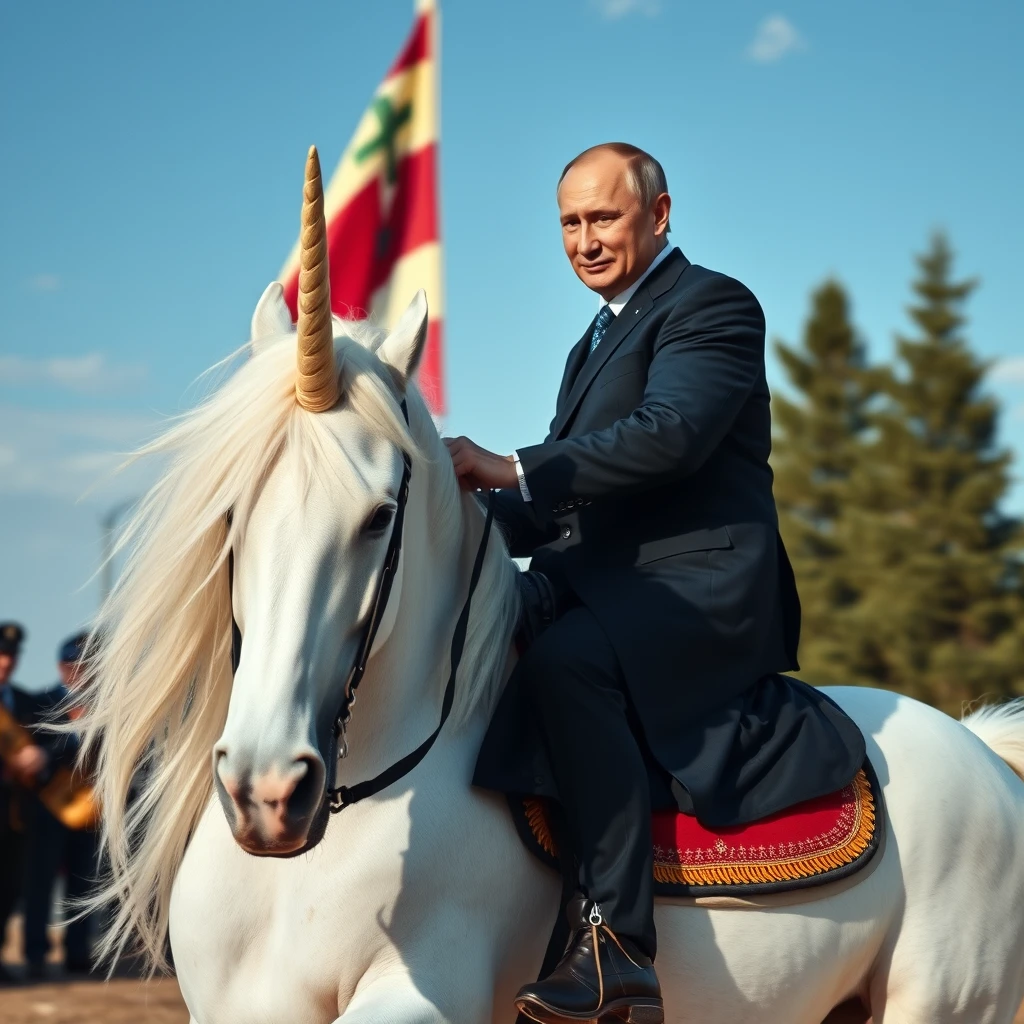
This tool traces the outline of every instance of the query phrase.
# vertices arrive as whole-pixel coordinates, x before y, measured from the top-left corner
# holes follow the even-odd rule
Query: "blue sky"
[[[565,355],[593,315],[595,300],[573,277],[561,249],[552,191],[563,162],[592,143],[619,138],[646,147],[664,162],[674,200],[673,239],[691,259],[736,276],[753,288],[766,310],[770,336],[798,338],[811,287],[834,273],[852,293],[856,321],[878,358],[890,352],[893,332],[904,327],[912,256],[935,226],[947,229],[958,252],[958,270],[983,282],[968,309],[977,350],[997,361],[990,386],[1004,401],[1003,439],[1024,449],[1024,334],[1017,304],[1024,261],[1023,5],[1015,0],[909,0],[841,5],[798,0],[696,4],[673,0],[523,0],[506,5],[449,0],[442,6],[442,197],[447,279],[448,429],[504,451],[544,436]],[[296,234],[304,154],[312,142],[331,168],[411,23],[411,0],[141,4],[64,2],[7,5],[0,19],[0,302],[0,534],[4,547],[0,618],[18,618],[31,632],[19,678],[32,687],[51,681],[57,641],[93,614],[101,513],[146,484],[144,472],[88,489],[127,450],[194,398],[196,376],[245,340],[253,304],[280,267]],[[1011,503],[1024,512],[1024,488],[1017,487]]]

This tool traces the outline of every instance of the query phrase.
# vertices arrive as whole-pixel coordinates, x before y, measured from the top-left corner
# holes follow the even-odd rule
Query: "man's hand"
[[[24,786],[29,786],[33,785],[38,775],[45,769],[48,759],[44,750],[36,745],[27,745],[10,758],[10,766],[17,781]]]
[[[484,449],[465,437],[443,439],[449,451],[460,486],[463,490],[481,490],[518,487],[518,480],[513,457],[497,455]]]

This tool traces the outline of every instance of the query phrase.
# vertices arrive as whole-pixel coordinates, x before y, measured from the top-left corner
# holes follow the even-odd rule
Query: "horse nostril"
[[[297,763],[304,765],[305,770],[297,781],[293,790],[288,799],[288,816],[293,819],[303,819],[311,816],[322,800],[326,773],[322,760],[317,756],[310,755],[298,758]]]
[[[249,784],[241,780],[231,768],[226,751],[217,749],[215,753],[215,764],[214,777],[215,789],[229,821],[237,823],[243,820],[250,802],[250,791]]]

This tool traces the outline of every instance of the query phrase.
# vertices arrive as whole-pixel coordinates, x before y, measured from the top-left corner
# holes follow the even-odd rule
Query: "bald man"
[[[508,684],[481,751],[474,782],[506,793],[548,795],[562,805],[578,870],[579,892],[567,909],[573,936],[564,958],[547,978],[520,990],[519,1011],[539,1021],[591,1020],[608,1016],[659,1024],[664,1014],[656,973],[651,811],[676,806],[714,827],[748,822],[848,784],[864,760],[863,740],[854,726],[810,688],[778,674],[795,668],[800,614],[794,580],[778,530],[769,463],[771,428],[764,360],[765,320],[755,296],[739,281],[696,265],[668,243],[671,202],[663,169],[653,157],[631,145],[612,143],[589,149],[566,165],[556,195],[566,255],[580,280],[603,299],[598,314],[569,353],[547,440],[506,456],[488,452],[464,437],[446,440],[462,487],[497,490],[497,514],[514,556],[532,557],[531,569],[549,577],[559,595],[559,616],[525,653]]]

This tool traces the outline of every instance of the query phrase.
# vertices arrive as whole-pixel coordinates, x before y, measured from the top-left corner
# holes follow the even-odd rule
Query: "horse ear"
[[[251,321],[251,340],[256,350],[260,349],[261,343],[270,338],[289,333],[294,329],[291,315],[284,298],[283,286],[275,280],[265,290],[258,302]]]
[[[385,338],[377,352],[380,359],[392,370],[399,388],[404,391],[419,365],[427,341],[428,311],[425,293],[421,288],[416,294],[410,304],[404,312],[394,330]]]

